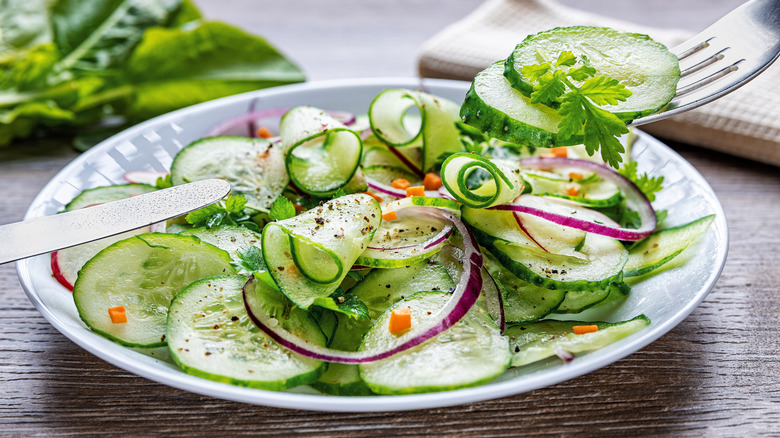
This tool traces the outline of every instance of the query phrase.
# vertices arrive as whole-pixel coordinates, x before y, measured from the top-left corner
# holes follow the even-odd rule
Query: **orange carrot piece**
[[[575,180],[580,180],[584,179],[584,175],[580,173],[574,172],[570,172],[568,175],[570,179]]]
[[[382,198],[374,193],[369,191],[365,191],[367,192],[362,192],[372,197],[378,202],[380,203],[383,202],[383,198]]]
[[[574,334],[579,335],[596,332],[598,331],[598,326],[596,325],[578,325],[572,327]]]
[[[391,313],[388,326],[390,332],[395,335],[399,335],[409,330],[412,326],[411,319],[411,310],[409,306],[404,308],[400,308],[394,309]]]
[[[556,157],[560,157],[565,158],[567,157],[567,151],[568,151],[567,147],[555,147],[551,149],[552,154]]]
[[[399,219],[395,211],[390,211],[390,212],[383,214],[382,219],[386,221],[391,221]]]
[[[423,186],[417,186],[413,187],[408,187],[406,190],[406,197],[411,197],[416,196],[421,197],[425,197],[425,187]]]
[[[265,126],[261,126],[257,131],[257,136],[265,139],[273,137],[273,135],[270,130],[266,127]]]
[[[442,185],[442,181],[440,177],[434,173],[427,173],[424,178],[423,185],[426,190],[438,190]]]
[[[572,187],[568,187],[566,190],[567,195],[572,196],[578,196],[579,194],[579,192],[578,187],[574,186],[570,186]]]
[[[293,205],[297,214],[298,213],[308,210],[303,206],[298,204],[293,204]]]
[[[127,323],[127,319],[126,312],[124,306],[120,305],[121,306],[112,307],[107,310],[111,319],[112,323],[116,324],[121,323]]]
[[[399,178],[394,180],[393,180],[391,184],[393,188],[404,190],[410,187],[411,185],[409,181],[404,178]]]

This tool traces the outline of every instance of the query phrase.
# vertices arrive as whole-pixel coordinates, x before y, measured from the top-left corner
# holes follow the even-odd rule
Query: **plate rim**
[[[115,344],[83,327],[75,329],[67,324],[41,301],[33,287],[32,273],[29,268],[30,258],[16,262],[19,280],[29,300],[44,318],[62,334],[83,349],[103,360],[138,376],[172,387],[194,393],[239,402],[281,408],[339,412],[382,412],[444,407],[499,398],[539,389],[584,375],[604,367],[638,351],[667,333],[684,319],[700,304],[713,288],[723,270],[728,253],[729,233],[724,210],[712,188],[703,176],[690,163],[664,143],[641,131],[636,132],[643,140],[671,155],[685,170],[685,176],[700,184],[715,202],[711,207],[715,210],[717,226],[712,227],[722,232],[716,235],[722,249],[716,256],[713,269],[696,295],[668,319],[644,330],[642,336],[630,337],[619,341],[619,348],[606,347],[597,355],[585,355],[575,362],[533,373],[534,379],[511,379],[501,382],[448,391],[396,396],[365,396],[353,397],[271,391],[237,386],[208,380],[176,370],[171,374],[166,368],[158,369],[145,365],[145,360],[126,361],[110,354],[100,346]],[[469,82],[438,79],[390,77],[371,77],[307,82],[248,92],[202,103],[168,113],[135,125],[105,140],[67,164],[45,185],[31,203],[25,215],[25,220],[40,216],[43,201],[57,183],[60,176],[87,159],[120,142],[154,126],[213,107],[254,99],[302,91],[349,87],[397,87],[410,88],[443,87],[465,92]]]

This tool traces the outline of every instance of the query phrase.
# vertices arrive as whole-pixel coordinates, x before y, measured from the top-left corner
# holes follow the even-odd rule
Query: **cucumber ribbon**
[[[323,197],[335,193],[338,189],[359,184],[352,179],[363,177],[362,172],[358,172],[362,151],[362,142],[360,135],[323,110],[308,106],[300,106],[290,109],[282,118],[280,124],[280,135],[283,149],[286,150],[285,165],[290,178],[300,190],[308,194]]]
[[[432,169],[442,154],[463,151],[463,146],[459,139],[459,132],[455,124],[459,119],[459,106],[453,102],[424,92],[401,89],[388,89],[379,94],[373,101],[368,112],[371,129],[378,139],[391,147],[418,147],[422,149],[422,172],[427,172]],[[408,111],[415,107],[419,112],[419,123]]]
[[[443,163],[441,172],[443,185],[452,197],[471,208],[486,208],[511,202],[520,194],[523,186],[523,180],[520,173],[520,168],[516,163],[502,160],[491,160],[475,154],[465,153],[457,153],[452,155]]]
[[[428,214],[438,216],[449,221],[463,238],[463,261],[461,277],[450,298],[442,309],[428,322],[412,329],[404,335],[399,336],[396,343],[380,351],[372,350],[357,352],[337,350],[316,345],[303,339],[282,327],[279,321],[266,313],[254,287],[264,285],[250,278],[244,289],[244,299],[248,314],[258,327],[279,343],[294,352],[308,357],[332,362],[352,364],[366,363],[384,359],[418,345],[447,330],[460,320],[475,304],[481,293],[483,283],[482,274],[483,258],[476,241],[468,227],[453,214],[445,210],[432,208]]]

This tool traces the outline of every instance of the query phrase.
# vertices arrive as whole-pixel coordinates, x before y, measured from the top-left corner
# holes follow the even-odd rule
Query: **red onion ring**
[[[626,198],[627,207],[637,212],[641,223],[640,227],[636,229],[623,228],[618,226],[608,225],[578,219],[515,203],[495,206],[490,209],[519,212],[531,214],[558,224],[626,241],[642,240],[654,231],[657,225],[655,212],[649,200],[633,182],[606,166],[590,161],[556,157],[533,157],[519,160],[522,168],[547,169],[561,166],[578,168],[595,173],[600,177],[613,183],[619,188]]]
[[[397,198],[406,198],[406,191],[395,188],[382,183],[370,177],[366,176],[365,180],[369,188],[374,191],[382,194],[391,196]]]
[[[257,127],[259,120],[268,119],[269,125],[277,126],[282,116],[287,112],[288,108],[279,107],[257,111],[251,111],[241,115],[223,121],[209,129],[203,137],[220,136],[237,129],[245,126],[249,131],[248,136],[253,138],[257,136]],[[356,116],[352,113],[343,111],[325,111],[330,115],[342,123],[347,126],[354,124],[356,120]]]
[[[388,146],[388,149],[413,173],[422,179],[425,176],[421,169],[417,166],[395,147],[393,146]]]
[[[278,343],[294,352],[310,358],[332,362],[351,364],[367,363],[387,358],[420,344],[444,332],[460,320],[475,304],[481,292],[482,286],[482,278],[481,274],[483,259],[475,239],[469,229],[453,213],[436,209],[431,213],[449,220],[464,238],[464,260],[462,276],[450,298],[443,308],[439,310],[431,322],[416,328],[401,337],[406,339],[400,344],[380,352],[351,352],[332,349],[313,344],[283,329],[275,318],[269,317],[259,305],[248,295],[246,285],[243,291],[246,309],[250,317],[257,326]]]

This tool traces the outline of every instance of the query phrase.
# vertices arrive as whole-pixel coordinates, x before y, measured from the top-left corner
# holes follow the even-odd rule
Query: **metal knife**
[[[0,264],[38,255],[96,240],[153,224],[184,214],[211,204],[225,197],[230,192],[230,183],[219,179],[210,179],[185,184],[99,205],[73,211],[0,226]]]

